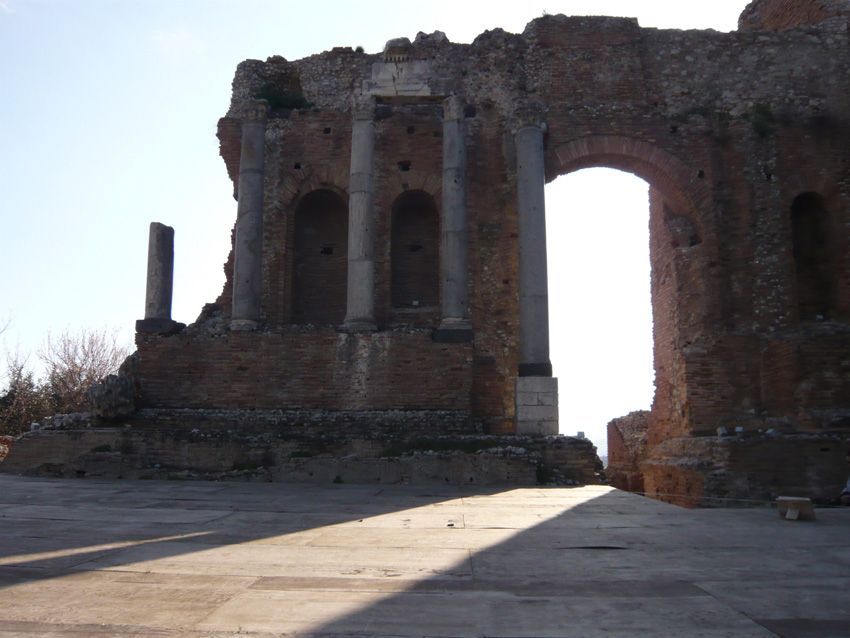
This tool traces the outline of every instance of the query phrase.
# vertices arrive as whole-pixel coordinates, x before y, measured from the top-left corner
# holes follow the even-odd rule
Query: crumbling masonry
[[[261,467],[270,474],[328,479],[491,481],[594,477],[593,447],[557,434],[557,401],[570,405],[570,388],[558,388],[549,360],[544,184],[574,170],[602,165],[632,172],[649,182],[656,394],[650,414],[619,423],[642,431],[612,438],[612,469],[652,495],[687,504],[711,503],[713,498],[768,498],[781,492],[826,498],[842,485],[850,418],[850,56],[847,1],[758,0],[746,7],[736,33],[643,29],[631,18],[546,16],[532,21],[521,35],[488,30],[470,44],[452,44],[440,33],[390,41],[381,55],[341,48],[293,62],[277,57],[238,65],[229,112],[218,122],[221,152],[239,204],[223,294],[188,328],[170,321],[170,231],[157,225],[152,231],[146,318],[138,323],[137,355],[124,372],[135,382],[135,411],[122,435],[123,452],[106,433],[100,447],[138,475],[145,454],[160,466],[188,472]],[[64,449],[60,432],[41,431],[42,449]],[[89,468],[108,463],[104,454],[86,457]],[[539,460],[529,464],[519,447]],[[574,312],[588,311],[576,298]]]

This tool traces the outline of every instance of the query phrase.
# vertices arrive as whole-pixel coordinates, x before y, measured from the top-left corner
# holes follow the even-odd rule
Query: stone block
[[[516,430],[518,434],[547,435],[558,434],[558,409],[557,378],[549,377],[519,377],[516,381]]]
[[[543,405],[517,405],[517,420],[538,420],[557,421],[558,417],[558,410],[557,406]]]
[[[538,405],[547,406],[558,406],[558,397],[557,393],[553,393],[539,393],[537,396]]]
[[[517,419],[517,434],[546,436],[553,435],[557,435],[559,431],[558,420],[523,420]]]
[[[789,497],[781,496],[776,499],[778,511],[781,518],[788,520],[796,520],[813,521],[816,519],[814,509],[810,498],[800,497]]]
[[[516,399],[516,406],[534,406],[539,405],[539,394],[532,392],[517,392]]]
[[[557,395],[558,389],[557,377],[518,377],[516,381],[516,388],[517,392],[551,393]]]
[[[376,62],[372,66],[371,79],[362,81],[363,92],[370,95],[387,96],[428,96],[432,94],[429,81],[432,76],[431,62],[427,60],[410,60],[410,61],[395,63]]]

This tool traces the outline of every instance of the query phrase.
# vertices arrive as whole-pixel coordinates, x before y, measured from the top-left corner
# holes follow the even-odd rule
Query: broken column
[[[374,245],[375,225],[373,205],[374,122],[375,102],[372,96],[362,96],[353,104],[353,118],[350,169],[349,196],[347,310],[343,328],[352,332],[367,332],[376,330],[374,314],[374,282],[375,274]]]
[[[467,254],[468,250],[468,239],[466,205],[466,153],[463,121],[465,104],[461,98],[453,96],[443,101],[443,176],[442,187],[441,266],[442,288],[441,323],[434,335],[434,340],[442,342],[465,342],[473,340],[468,314]]]
[[[262,284],[262,259],[264,164],[265,134],[268,103],[264,100],[255,100],[245,111],[241,129],[241,143],[240,166],[237,195],[238,203],[235,234],[231,330],[252,330],[256,328],[260,319]]]
[[[529,108],[518,114],[515,138],[517,161],[517,180],[519,236],[520,359],[516,387],[516,408],[517,432],[521,434],[558,434],[557,380],[552,377],[552,368],[549,356],[548,284],[547,267],[545,210],[544,123],[539,109]]]
[[[176,332],[184,326],[175,322],[171,318],[174,252],[174,229],[158,222],[152,222],[150,226],[148,252],[145,309],[144,319],[136,321],[136,331],[142,333],[159,334]]]

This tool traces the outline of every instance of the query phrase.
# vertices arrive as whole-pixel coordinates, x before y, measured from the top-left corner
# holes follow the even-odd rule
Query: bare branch
[[[40,419],[48,414],[49,409],[43,385],[35,378],[33,372],[28,367],[28,357],[24,357],[17,351],[13,354],[6,353],[6,367],[4,373],[6,384],[0,392],[0,435],[18,435],[28,430],[31,423]]]
[[[55,412],[73,412],[87,410],[86,391],[94,384],[116,371],[129,354],[128,348],[119,344],[115,331],[109,331],[104,329],[74,333],[64,332],[57,336],[49,335],[38,354],[45,368],[46,379],[45,384]]]

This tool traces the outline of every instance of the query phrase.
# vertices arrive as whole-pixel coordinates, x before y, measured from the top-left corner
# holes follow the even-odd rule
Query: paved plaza
[[[0,568],[0,636],[142,636],[171,637],[278,636],[427,636],[576,637],[611,636],[850,637],[850,508],[818,509],[816,523],[783,521],[772,508],[687,510],[601,486],[579,488],[465,489],[443,487],[55,480],[0,476],[0,527],[3,541]]]

